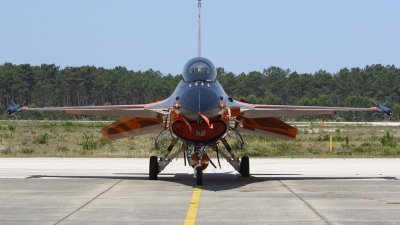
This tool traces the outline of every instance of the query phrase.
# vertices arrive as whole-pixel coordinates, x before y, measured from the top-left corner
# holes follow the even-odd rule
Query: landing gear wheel
[[[197,166],[199,167],[196,167],[196,184],[198,185],[202,185],[203,181],[203,172],[202,172],[203,170],[201,166]]]
[[[157,176],[159,172],[158,165],[158,161],[157,156],[152,156],[150,157],[149,170],[149,179],[152,180],[157,180]]]
[[[248,156],[244,156],[241,158],[241,162],[240,166],[241,166],[240,172],[243,178],[244,177],[248,177],[250,176],[249,165],[249,160]]]

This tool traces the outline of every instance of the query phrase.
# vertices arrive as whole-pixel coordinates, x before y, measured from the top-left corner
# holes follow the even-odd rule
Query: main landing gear
[[[159,172],[157,156],[152,156],[150,157],[149,170],[149,179],[152,180],[156,180],[157,178],[157,176]]]
[[[248,156],[244,156],[241,158],[240,169],[240,173],[242,176],[243,177],[250,177],[249,163],[249,159]]]
[[[194,178],[196,178],[196,185],[203,185],[203,170],[207,167],[209,163],[213,164],[203,151],[203,157],[197,161],[193,160],[195,153],[191,154],[188,160],[189,165],[194,166]],[[232,158],[227,156],[226,154],[219,151],[220,154],[240,173],[242,177],[250,177],[249,159],[247,156],[243,156],[240,161],[237,157]],[[164,169],[172,160],[174,158],[161,158],[159,162],[156,156],[151,156],[149,166],[149,180],[157,180],[157,175],[161,172],[160,168]],[[181,152],[183,150],[179,149],[177,153]],[[176,153],[172,155],[177,155]]]
[[[219,139],[225,147],[225,149],[220,149],[218,143],[208,146],[199,146],[189,145],[185,143],[181,143],[180,147],[172,153],[172,150],[178,141],[178,139],[174,138],[163,156],[159,159],[155,156],[150,156],[149,173],[149,180],[156,180],[158,175],[173,159],[177,158],[179,154],[183,153],[185,160],[185,166],[187,162],[194,170],[194,178],[196,178],[196,185],[203,185],[203,170],[205,170],[210,163],[216,168],[217,168],[205,152],[207,148],[210,148],[217,152],[218,164],[219,162],[219,155],[232,165],[234,169],[240,173],[242,177],[250,177],[249,158],[246,156],[244,156],[240,159],[235,155],[230,146],[225,138]],[[239,141],[239,146],[244,146],[241,138],[239,134],[236,139]]]

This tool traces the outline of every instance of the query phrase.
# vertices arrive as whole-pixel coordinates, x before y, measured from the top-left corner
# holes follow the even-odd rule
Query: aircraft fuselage
[[[180,108],[179,110],[183,116],[187,119],[192,121],[196,121],[203,120],[199,113],[205,116],[212,120],[217,118],[222,112],[220,105],[227,97],[225,92],[218,81],[187,81],[189,82],[182,81],[178,86],[176,91],[177,95],[175,99],[179,102]]]
[[[229,120],[221,118],[225,110],[225,101],[229,98],[216,78],[216,70],[212,62],[205,58],[201,57],[192,58],[184,67],[183,72],[183,79],[178,85],[174,92],[169,99],[169,101],[173,100],[174,112],[171,118],[171,124],[172,132],[183,142],[196,146],[202,146],[211,144],[217,141],[226,134],[229,124]]]

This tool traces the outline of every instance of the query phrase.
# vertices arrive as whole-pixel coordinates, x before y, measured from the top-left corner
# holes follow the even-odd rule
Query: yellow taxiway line
[[[201,186],[196,186],[193,192],[192,198],[191,199],[189,208],[187,214],[186,219],[184,225],[191,225],[195,224],[195,222],[197,214],[200,197],[201,191]]]
[[[186,219],[184,223],[184,225],[193,225],[195,224],[198,208],[199,203],[200,199],[200,195],[202,190],[202,186],[201,185],[197,185],[194,189],[187,214]],[[204,174],[206,170],[204,170],[203,173]]]

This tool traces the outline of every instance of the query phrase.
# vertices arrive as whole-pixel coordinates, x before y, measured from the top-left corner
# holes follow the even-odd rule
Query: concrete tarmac
[[[192,168],[184,166],[182,158],[172,162],[159,176],[159,180],[148,181],[148,159],[118,159],[104,158],[98,159],[84,158],[0,158],[0,224],[184,224],[193,201],[197,201],[195,224],[388,224],[400,224],[400,159],[250,159],[250,171],[255,179],[251,181],[238,180],[239,174],[225,161],[221,161],[222,169],[215,169],[209,166],[204,176],[200,197],[196,200],[192,198],[196,186]]]

